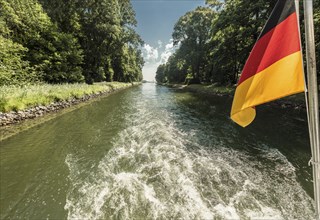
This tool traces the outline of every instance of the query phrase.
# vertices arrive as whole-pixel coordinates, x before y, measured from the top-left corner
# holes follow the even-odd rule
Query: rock
[[[50,104],[46,106],[42,105],[37,106],[21,111],[11,111],[8,113],[4,113],[0,112],[0,126],[4,126],[13,124],[18,123],[26,119],[32,119],[43,115],[49,112],[56,112],[64,108],[66,108],[79,103],[98,97],[102,95],[111,93],[115,89],[111,89],[113,90],[101,91],[95,94],[87,94],[83,96],[78,98],[74,97],[66,101],[66,100],[50,103]]]

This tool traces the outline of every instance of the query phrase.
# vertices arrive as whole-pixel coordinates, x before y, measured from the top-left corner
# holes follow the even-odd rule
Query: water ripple
[[[68,212],[68,219],[291,219],[312,219],[314,215],[314,205],[312,200],[302,188],[296,179],[295,169],[289,161],[277,150],[266,145],[259,148],[260,154],[254,156],[243,150],[231,148],[223,141],[199,142],[200,130],[196,128],[192,129],[181,129],[173,114],[165,108],[160,108],[156,115],[148,102],[138,102],[136,111],[126,117],[128,126],[113,139],[113,147],[102,159],[97,167],[91,171],[90,175],[80,177],[76,158],[70,153],[65,161],[71,171],[69,176],[72,186],[68,193],[65,208]]]

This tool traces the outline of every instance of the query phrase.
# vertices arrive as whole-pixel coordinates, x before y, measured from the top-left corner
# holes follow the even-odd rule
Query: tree
[[[165,72],[166,65],[164,64],[160,64],[162,65],[159,65],[156,72],[156,76],[155,77],[157,82],[160,83],[165,83],[167,82],[167,78]]]
[[[137,80],[142,77],[140,62],[134,62],[143,59],[134,56],[142,56],[138,51],[142,41],[140,37],[132,27],[137,24],[134,11],[129,0],[86,0],[82,1],[74,0],[65,1],[59,0],[41,0],[48,13],[57,24],[62,31],[69,33],[78,38],[84,53],[84,61],[82,66],[84,70],[84,74],[87,82],[91,83],[95,81],[111,81],[115,80],[122,81],[128,81]]]
[[[112,64],[115,71],[114,76],[116,80],[121,81],[125,81],[129,82],[142,80],[142,68],[144,63],[141,52],[138,48],[144,43],[140,37],[133,28],[137,23],[135,17],[135,13],[131,4],[130,0],[124,0],[120,2],[120,24],[122,33],[118,41],[114,44],[115,46],[113,50],[115,54]]]
[[[180,45],[180,47],[166,64],[164,73],[169,81],[179,79],[178,75],[183,71],[186,78],[201,82],[208,82],[224,84],[235,84],[254,44],[258,38],[277,1],[278,0],[260,0],[253,2],[242,0],[228,0],[224,1],[216,0],[207,0],[206,2],[211,9],[200,7],[193,11],[187,13],[179,19],[174,28],[173,36],[175,45]],[[314,4],[315,39],[316,45],[317,66],[320,67],[320,4],[317,0]],[[304,38],[304,28],[301,28],[302,41]],[[318,67],[318,76],[320,79],[320,72]]]
[[[136,24],[135,13],[131,4],[130,0],[59,0],[39,0],[42,5],[36,0],[0,0],[1,25],[6,27],[9,31],[6,37],[1,36],[1,45],[8,45],[3,50],[2,60],[6,60],[6,69],[10,66],[9,60],[24,61],[22,66],[27,66],[34,70],[42,80],[50,83],[81,82],[85,79],[88,83],[117,80],[129,82],[142,79],[143,58],[139,49],[143,42],[133,28]],[[17,59],[9,58],[9,53],[14,53]]]
[[[7,85],[15,85],[29,83],[40,80],[36,75],[34,69],[30,67],[28,62],[23,60],[23,58],[27,51],[27,49],[20,44],[13,42],[10,38],[10,31],[6,25],[2,16],[0,16],[0,86]]]
[[[71,35],[59,32],[57,28],[43,10],[41,5],[35,0],[0,0],[0,11],[9,30],[11,30],[10,34],[10,38],[13,42],[21,45],[26,48],[25,53],[24,60],[28,61],[31,67],[35,69],[42,78],[43,80],[51,83],[70,82],[81,82],[83,79],[80,66],[82,59],[81,51],[77,42]]]
[[[211,25],[215,15],[214,11],[212,9],[205,7],[199,7],[193,11],[187,13],[178,20],[174,27],[174,31],[172,35],[174,41],[174,45],[180,44],[179,52],[184,54],[184,58],[188,66],[190,67],[192,76],[195,81],[201,80],[205,80],[205,68],[207,60],[206,58],[210,39],[211,35]]]
[[[216,20],[212,24],[212,28],[213,36],[211,40],[214,49],[211,53],[212,69],[213,70],[212,77],[212,81],[217,81],[224,84],[229,83],[236,83],[241,70],[248,56],[262,29],[276,2],[276,0],[262,1],[263,0],[255,1],[254,3],[242,0],[235,0],[231,1],[225,1],[225,2]]]
[[[88,2],[76,0],[39,0],[39,1],[52,21],[57,24],[60,31],[66,33],[72,34],[73,36],[77,38],[81,33],[80,15],[79,13],[84,6]]]

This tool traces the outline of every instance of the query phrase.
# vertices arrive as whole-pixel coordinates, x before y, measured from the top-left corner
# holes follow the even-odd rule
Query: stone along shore
[[[129,87],[125,87],[121,88],[115,89],[99,92],[94,94],[86,95],[83,96],[79,98],[71,98],[68,100],[60,101],[52,103],[46,106],[41,105],[23,110],[17,111],[11,111],[7,113],[4,113],[0,112],[0,126],[6,126],[19,123],[27,119],[32,119],[43,116],[44,115],[48,113],[57,112],[60,110],[76,105],[95,98],[105,95],[113,93],[117,91],[122,90]],[[134,86],[134,84],[131,85]]]

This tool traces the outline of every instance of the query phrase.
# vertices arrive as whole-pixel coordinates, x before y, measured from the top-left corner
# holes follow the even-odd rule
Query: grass
[[[178,88],[194,92],[199,93],[205,93],[209,95],[231,95],[233,96],[236,87],[234,86],[225,86],[214,84],[191,84],[187,85],[180,83],[181,84],[164,83],[160,85],[162,85],[174,88]]]
[[[235,93],[236,86],[223,86],[215,84],[192,84],[188,85],[178,84],[164,84],[171,87],[180,88],[181,88],[188,91],[210,95],[222,95],[226,96],[233,97]],[[305,104],[305,98],[304,93],[301,93],[289,96],[276,100],[279,104],[290,104],[296,106],[304,106]]]
[[[45,106],[55,102],[62,101],[74,98],[79,98],[86,95],[95,94],[102,92],[107,92],[131,86],[132,85],[129,83],[111,82],[109,83],[106,82],[102,83],[96,83],[92,85],[82,84],[64,84],[54,85],[46,84],[23,86],[22,87],[16,86],[0,86],[0,112],[6,112],[23,110],[29,108],[41,105]]]
[[[223,86],[212,84],[208,85],[204,84],[192,84],[185,87],[183,87],[187,90],[192,91],[198,93],[202,93],[210,95],[225,95],[231,97],[233,97],[235,92],[236,86]],[[275,101],[279,104],[290,104],[290,106],[304,106],[305,104],[305,98],[304,93],[301,93],[297,94],[281,98]]]
[[[208,85],[200,84],[192,84],[187,86],[189,89],[201,92],[215,94],[233,95],[235,90],[235,87],[224,86],[220,86],[213,84]]]

